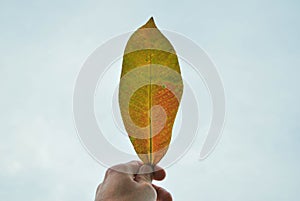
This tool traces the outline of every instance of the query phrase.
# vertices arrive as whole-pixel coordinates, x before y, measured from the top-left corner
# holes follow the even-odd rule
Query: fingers
[[[157,180],[159,181],[163,180],[166,176],[166,173],[164,169],[156,165],[153,169],[153,166],[149,165],[143,165],[139,170],[136,176],[136,177],[135,181],[136,179],[137,181],[141,180],[141,176],[142,177],[146,177],[147,181]],[[146,180],[143,178],[142,178],[142,180]]]
[[[165,170],[158,166],[155,166],[153,174],[153,179],[156,180],[160,181],[164,179],[166,177],[166,173]]]
[[[173,200],[171,194],[163,188],[155,185],[153,183],[152,185],[155,189],[157,193],[157,201],[171,201]]]
[[[107,170],[106,174],[109,174],[113,172],[122,173],[124,173],[130,176],[134,177],[134,175],[138,173],[139,170],[142,165],[142,162],[136,161],[133,161],[123,164],[116,165],[112,167]]]
[[[142,166],[141,166],[136,176],[135,177],[135,181],[139,182],[143,182],[152,183],[153,171],[153,167],[149,165],[144,165]]]
[[[143,163],[139,161],[132,161],[127,163],[123,164],[116,165],[108,169],[105,177],[113,175],[115,173],[125,173],[124,176],[128,176],[133,179],[134,179],[139,182],[140,181],[152,182],[153,178],[155,180],[161,181],[166,177],[166,173],[164,169],[156,165],[156,166],[147,165],[143,165]]]

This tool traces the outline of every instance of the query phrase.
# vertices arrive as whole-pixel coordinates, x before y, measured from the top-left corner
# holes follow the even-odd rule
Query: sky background
[[[159,27],[181,33],[201,46],[209,55],[215,63],[222,78],[226,93],[227,117],[222,138],[213,153],[205,161],[198,161],[199,148],[203,142],[201,136],[195,142],[188,153],[178,162],[167,170],[167,180],[158,183],[171,192],[175,200],[232,201],[299,201],[300,171],[299,153],[300,149],[299,121],[300,115],[299,103],[300,43],[300,6],[298,1],[268,1],[264,0],[240,1],[236,0],[220,1],[78,1],[14,1],[0,1],[0,146],[0,200],[7,201],[23,200],[38,201],[93,201],[96,187],[101,181],[106,169],[94,161],[83,148],[77,136],[72,114],[72,98],[74,83],[82,65],[88,56],[100,45],[114,36],[135,29],[146,22],[150,16],[154,16]]]

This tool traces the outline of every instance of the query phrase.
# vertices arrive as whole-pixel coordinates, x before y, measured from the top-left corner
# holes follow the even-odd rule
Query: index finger
[[[158,180],[159,181],[163,180],[166,176],[166,174],[165,170],[161,167],[156,165],[154,168],[153,177],[154,180]]]

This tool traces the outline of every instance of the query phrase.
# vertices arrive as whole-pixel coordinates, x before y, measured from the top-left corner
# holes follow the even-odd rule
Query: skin
[[[121,164],[108,169],[106,172],[103,182],[97,188],[95,201],[172,201],[172,195],[164,189],[156,185],[152,184],[152,180],[156,180],[160,181],[164,179],[166,175],[165,171],[161,168],[157,166],[154,167],[154,172],[151,171],[153,167],[146,165],[144,165],[140,162],[136,161],[132,161],[125,164]],[[145,173],[147,172],[153,172],[151,173]]]

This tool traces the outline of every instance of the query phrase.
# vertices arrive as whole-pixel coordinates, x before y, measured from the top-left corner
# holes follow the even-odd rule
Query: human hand
[[[107,170],[103,181],[98,187],[96,193],[96,197],[95,201],[172,201],[172,197],[171,194],[162,188],[152,184],[152,179],[157,180],[163,180],[166,175],[165,171],[161,168],[157,166],[154,167],[155,172],[151,173],[144,173],[153,171],[149,171],[150,165],[144,165],[140,162],[134,161],[128,163],[115,166]]]

